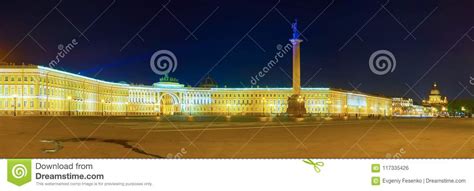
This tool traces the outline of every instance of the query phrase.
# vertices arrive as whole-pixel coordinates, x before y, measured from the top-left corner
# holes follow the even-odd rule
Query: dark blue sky
[[[400,97],[408,91],[407,85],[417,85],[406,96],[418,100],[418,95],[425,97],[433,82],[437,81],[442,91],[449,98],[473,98],[459,83],[465,85],[470,92],[474,92],[474,86],[469,84],[470,76],[474,76],[474,42],[468,38],[474,39],[474,12],[474,1],[459,1],[391,1],[383,8],[384,1],[300,1],[296,0],[266,1],[242,0],[238,1],[200,0],[195,1],[173,0],[155,18],[151,19],[167,1],[110,1],[3,1],[0,7],[0,55],[5,61],[24,62],[46,65],[56,57],[58,44],[65,45],[75,38],[79,43],[56,67],[60,69],[110,81],[123,81],[148,84],[158,81],[159,77],[150,68],[149,59],[156,50],[171,50],[178,59],[177,70],[170,75],[178,78],[182,83],[194,85],[208,72],[221,85],[226,84],[231,87],[250,86],[250,77],[258,73],[276,54],[278,44],[285,45],[291,36],[290,24],[284,18],[292,21],[298,17],[300,30],[306,29],[303,33],[305,40],[302,44],[302,83],[312,87],[331,87],[352,90],[351,84],[364,92]],[[291,54],[287,54],[259,83],[260,86],[289,87],[292,83],[285,73],[291,74]],[[396,57],[396,67],[393,72],[380,76],[373,73],[369,68],[369,58],[376,50],[389,50]],[[195,37],[186,39],[192,30]],[[81,37],[79,31],[84,33],[87,38]],[[132,39],[142,27],[140,34]]]

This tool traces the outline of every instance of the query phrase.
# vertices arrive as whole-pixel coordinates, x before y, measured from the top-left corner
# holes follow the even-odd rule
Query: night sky
[[[171,50],[179,60],[176,71],[170,74],[182,83],[194,86],[208,73],[222,86],[235,87],[249,87],[251,76],[255,76],[276,54],[278,45],[286,45],[292,33],[290,24],[296,17],[303,39],[301,55],[302,83],[306,87],[330,87],[350,90],[357,89],[363,92],[398,97],[404,95],[419,102],[419,96],[425,99],[433,82],[438,82],[442,92],[449,100],[473,97],[474,85],[470,85],[470,76],[474,76],[474,0],[458,1],[447,0],[441,1],[352,1],[264,0],[260,1],[250,0],[229,1],[219,0],[173,0],[163,8],[168,1],[111,0],[91,1],[2,1],[0,8],[0,58],[7,62],[30,63],[47,66],[58,54],[58,45],[65,45],[76,39],[78,43],[60,62],[55,68],[109,81],[123,81],[150,85],[161,78],[150,69],[150,58],[157,50]],[[258,86],[281,87],[291,87],[291,81],[285,73],[291,74],[291,53],[288,53],[258,82]],[[382,75],[376,75],[369,69],[369,58],[376,50],[388,50],[396,57],[395,71]],[[408,88],[415,84],[412,92]]]

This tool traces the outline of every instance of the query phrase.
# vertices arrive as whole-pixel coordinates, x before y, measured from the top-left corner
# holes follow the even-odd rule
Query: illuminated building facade
[[[413,101],[412,99],[396,98],[392,98],[392,103],[393,115],[405,115],[410,112],[410,109],[413,105]]]
[[[176,79],[165,76],[157,83],[150,86],[108,82],[41,66],[28,65],[0,64],[0,115],[38,116],[36,115],[56,116],[138,116],[179,115],[277,115],[286,113],[288,97],[292,95],[292,88],[218,88],[216,82],[209,77],[198,87],[188,87],[181,84]],[[332,116],[366,116],[371,115],[388,116],[392,115],[392,99],[384,97],[329,88],[301,88],[301,94],[304,98],[307,115]]]
[[[392,113],[394,116],[411,117],[418,117],[423,116],[421,117],[433,116],[431,107],[427,107],[419,105],[414,104],[412,99],[410,98],[407,99],[403,98],[392,98]]]

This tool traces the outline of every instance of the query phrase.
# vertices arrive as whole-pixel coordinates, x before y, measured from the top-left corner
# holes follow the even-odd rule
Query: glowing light
[[[300,104],[301,103],[304,101],[302,97],[300,95],[297,100]]]

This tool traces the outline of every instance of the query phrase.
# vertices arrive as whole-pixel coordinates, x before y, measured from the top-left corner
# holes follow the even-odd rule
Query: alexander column
[[[293,50],[293,60],[292,58],[293,66],[293,93],[288,99],[288,103],[287,114],[290,116],[300,117],[306,114],[305,101],[304,97],[301,96],[301,90],[300,59],[300,45],[303,40],[299,39],[300,33],[297,28],[297,20],[292,24],[293,38],[289,40],[292,44]]]

